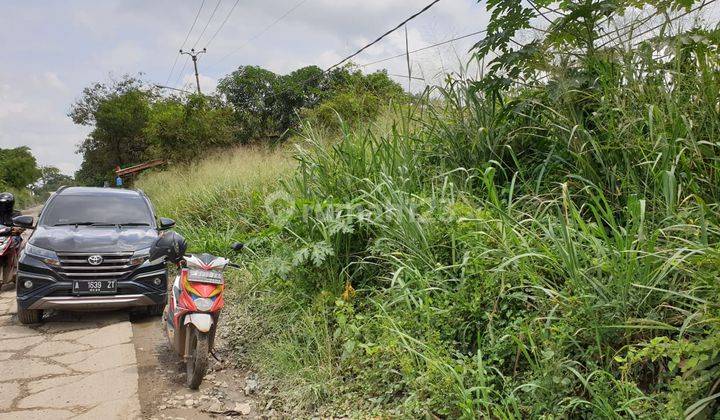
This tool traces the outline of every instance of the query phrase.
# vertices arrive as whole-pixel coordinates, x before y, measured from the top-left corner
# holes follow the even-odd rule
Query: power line
[[[441,0],[434,0],[422,9],[401,22],[393,28],[387,31],[376,39],[349,56],[327,69],[326,72],[331,70],[339,66],[353,58],[361,53],[368,48],[374,45],[390,34],[402,27],[410,21],[414,19],[429,9]]]
[[[320,73],[307,79],[300,84],[302,88],[309,83],[327,74],[352,58],[363,52],[364,50],[378,42],[391,33],[402,27],[408,22],[423,13],[441,0],[435,0],[422,9],[403,21],[392,29],[386,32],[375,40],[361,48],[352,54],[348,56],[324,70]],[[278,92],[268,95],[267,99],[272,99],[286,92],[290,88],[287,88]],[[426,47],[419,50],[430,48],[431,47]],[[405,54],[400,55],[405,57]],[[450,42],[449,40],[444,43]],[[471,35],[467,35],[466,37]]]
[[[207,48],[213,41],[223,28],[225,24],[226,24],[240,0],[236,0],[232,7],[227,14],[225,18],[219,27],[207,43],[206,42],[205,48]]]
[[[192,46],[192,48],[195,48],[202,38],[204,34],[212,20],[216,12],[222,1],[223,0],[218,0],[218,1],[210,16],[197,40]]]
[[[194,28],[200,14],[206,0],[202,0],[201,4],[197,12],[193,22],[183,42],[180,47],[181,50],[189,38],[191,33]],[[171,78],[175,68],[178,60],[181,54],[178,53],[176,56],[166,82],[165,84],[167,85]]]
[[[209,67],[214,67],[236,53],[243,48],[249,44],[253,41],[257,39],[281,21],[307,1],[308,0],[301,0],[264,28],[261,31],[249,38],[238,47],[225,55],[217,61],[211,64]]]
[[[636,38],[640,37],[661,27],[664,25],[671,23],[689,14],[699,10],[713,3],[718,0],[710,0],[708,1],[704,1],[698,6],[670,19],[666,22],[663,22],[648,29],[634,36]],[[602,48],[606,46],[610,43],[618,40],[623,37],[629,33],[629,31],[625,33],[607,41],[599,46],[598,48]]]
[[[216,12],[222,1],[223,0],[218,0],[218,1],[209,18],[199,36],[191,48],[194,49],[200,41],[212,20]],[[187,58],[184,62],[180,72],[176,81],[173,85],[178,85],[181,81],[184,74],[184,71],[191,59]]]
[[[419,52],[464,39],[481,34],[486,32],[486,30],[480,30],[472,33],[457,37],[444,41],[420,48],[409,51],[408,54],[413,54]],[[406,57],[406,53],[402,53],[397,55],[391,56],[368,63],[358,65],[358,67],[363,68],[376,64],[384,62],[403,57]]]
[[[168,86],[156,84],[154,86],[161,89],[167,89],[181,92],[189,94],[193,94],[193,92],[186,90]]]
[[[175,85],[177,86],[181,81],[184,74],[184,71],[190,61],[190,59],[188,58],[186,58],[180,71],[176,80],[174,84]]]

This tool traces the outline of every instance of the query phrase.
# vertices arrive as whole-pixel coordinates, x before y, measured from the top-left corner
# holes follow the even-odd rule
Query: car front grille
[[[76,280],[82,280],[105,279],[109,280],[116,279],[120,279],[132,271],[133,267],[130,263],[133,252],[123,252],[121,253],[57,253],[60,263],[59,272],[68,278]],[[102,263],[94,265],[90,263],[90,257],[98,256],[102,257]]]

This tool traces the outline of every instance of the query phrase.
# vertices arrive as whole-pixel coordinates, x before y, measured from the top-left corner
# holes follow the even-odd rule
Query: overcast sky
[[[70,175],[79,167],[82,158],[75,153],[77,144],[85,138],[90,129],[74,125],[67,115],[70,105],[87,85],[127,74],[145,73],[143,78],[149,82],[193,89],[192,67],[183,55],[170,75],[173,63],[199,9],[199,17],[184,47],[209,48],[199,61],[202,91],[211,92],[219,79],[241,65],[259,65],[279,73],[285,73],[306,65],[315,64],[324,68],[336,62],[426,5],[430,0],[220,0],[114,0],[24,1],[0,0],[0,53],[0,147],[29,146],[41,165],[53,165]],[[473,0],[443,0],[408,25],[409,46],[411,50],[484,29],[489,18],[484,5]],[[479,39],[480,35],[411,55],[413,75],[434,83],[443,70],[457,71],[469,58],[467,53],[471,45]],[[404,31],[398,31],[353,60],[358,65],[405,52]],[[407,65],[403,57],[364,68],[368,72],[387,67],[391,75],[407,73]],[[235,3],[235,9],[218,35],[210,42]],[[718,22],[718,7],[713,6],[708,20]],[[291,9],[290,13],[272,29],[267,27]],[[421,88],[426,82],[413,80],[415,90]],[[392,76],[405,86],[406,78]]]
[[[82,158],[75,153],[76,146],[87,134],[89,128],[75,126],[66,114],[83,87],[116,75],[144,73],[144,79],[155,83],[194,87],[191,62],[181,73],[185,60],[179,60],[169,81],[171,67],[203,0],[168,0],[154,1],[126,0],[22,1],[0,0],[0,14],[2,65],[0,69],[0,147],[29,146],[41,165],[57,165],[64,173],[71,174],[79,167]],[[240,65],[260,65],[282,74],[309,64],[331,65],[424,6],[429,0],[256,0],[240,0],[223,28],[211,43],[207,44],[237,0],[221,0],[213,18],[209,19],[219,0],[205,0],[198,19],[185,47],[209,48],[199,61],[202,90],[211,91],[219,79]],[[443,0],[408,26],[410,50],[485,28],[488,13],[473,0]],[[473,38],[413,55],[413,73],[430,78],[444,67],[455,69],[458,55],[465,59]],[[405,52],[404,32],[400,31],[355,59],[355,63],[364,63]],[[407,74],[404,58],[365,68],[370,71],[385,67],[392,73]],[[299,3],[298,7],[270,30],[266,27]],[[209,20],[209,24],[201,39],[200,34]],[[261,33],[253,42],[245,42]]]

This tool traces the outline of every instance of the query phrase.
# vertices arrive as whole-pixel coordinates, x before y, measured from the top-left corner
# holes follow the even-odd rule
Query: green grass
[[[261,370],[287,408],[338,414],[415,417],[530,418],[711,417],[720,393],[720,235],[717,200],[720,195],[720,79],[716,57],[681,69],[634,61],[580,90],[571,83],[554,83],[516,90],[500,101],[481,97],[470,82],[453,81],[427,94],[434,97],[396,110],[375,126],[345,130],[336,140],[313,127],[306,126],[294,152],[240,149],[193,166],[150,175],[139,181],[163,214],[175,218],[195,248],[219,252],[235,238],[247,240],[249,250],[243,258],[248,271],[234,280],[228,319],[236,333],[231,337],[240,361]]]

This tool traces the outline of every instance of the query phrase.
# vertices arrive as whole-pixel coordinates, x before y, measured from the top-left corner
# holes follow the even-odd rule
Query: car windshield
[[[43,213],[40,225],[47,226],[78,225],[99,226],[113,226],[117,225],[136,226],[151,226],[152,216],[146,201],[141,196],[107,196],[59,195],[50,202],[49,207]]]

